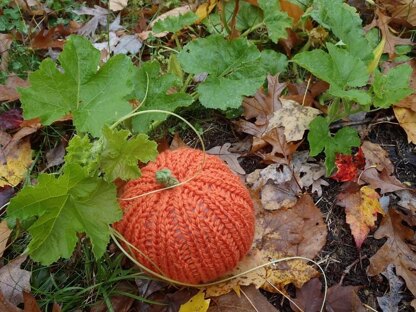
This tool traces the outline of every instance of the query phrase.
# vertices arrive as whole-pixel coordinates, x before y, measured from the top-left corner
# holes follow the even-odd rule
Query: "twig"
[[[331,130],[334,130],[342,128],[346,126],[352,126],[368,124],[374,122],[374,126],[375,124],[384,123],[388,123],[395,119],[395,116],[391,115],[391,116],[382,117],[375,120],[371,118],[366,118],[362,120],[356,121],[340,121],[333,123],[330,127]]]
[[[361,256],[348,266],[344,269],[343,274],[341,277],[339,284],[340,285],[342,285],[344,279],[346,275],[350,273],[351,269],[358,263],[362,263],[361,262],[362,259],[366,259],[368,257],[365,255],[363,256]]]

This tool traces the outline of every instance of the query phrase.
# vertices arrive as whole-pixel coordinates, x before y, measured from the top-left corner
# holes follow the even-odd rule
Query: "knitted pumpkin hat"
[[[254,209],[249,193],[239,179],[218,157],[205,154],[205,162],[201,172],[194,179],[180,186],[136,198],[135,196],[165,187],[156,181],[156,173],[167,168],[178,181],[182,182],[192,177],[201,169],[204,152],[188,148],[173,150],[162,152],[155,161],[142,168],[142,176],[138,179],[130,181],[123,187],[119,201],[124,213],[123,219],[114,226],[124,237],[128,241],[145,255],[131,249],[137,260],[147,268],[177,281],[193,284],[211,281],[223,275],[234,268],[250,249],[254,234]]]

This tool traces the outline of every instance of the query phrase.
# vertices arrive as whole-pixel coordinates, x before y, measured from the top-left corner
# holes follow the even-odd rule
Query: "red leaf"
[[[357,179],[359,169],[363,169],[365,165],[365,158],[361,147],[355,155],[349,155],[337,154],[335,162],[338,169],[336,173],[332,177],[335,181],[342,182],[353,181]]]

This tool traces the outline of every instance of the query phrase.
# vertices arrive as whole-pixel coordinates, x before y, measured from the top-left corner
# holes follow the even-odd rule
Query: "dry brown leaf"
[[[3,101],[10,102],[18,100],[20,97],[19,93],[17,92],[17,88],[20,87],[28,87],[29,85],[28,81],[22,79],[15,75],[10,75],[12,76],[9,76],[5,84],[6,85],[0,85],[0,101]]]
[[[414,251],[415,245],[411,245],[411,242],[414,242],[414,231],[404,225],[403,226],[404,216],[400,212],[394,209],[389,209],[388,213],[383,219],[380,226],[373,236],[377,239],[387,237],[387,240],[384,244],[370,260],[370,264],[368,268],[368,275],[373,276],[381,273],[386,270],[387,266],[390,264],[394,264],[396,268],[396,274],[402,277],[405,281],[408,289],[416,296],[416,254]]]
[[[260,200],[263,208],[271,211],[283,208],[289,208],[295,205],[301,192],[298,184],[296,181],[297,177],[294,177],[291,168],[286,165],[273,164],[263,169],[258,169],[246,176],[246,181],[248,185],[250,185],[253,190],[260,192]]]
[[[32,38],[31,43],[31,47],[34,49],[42,49],[57,48],[62,49],[65,42],[65,38],[71,34],[75,33],[79,30],[79,25],[73,22],[67,27],[60,25],[56,26],[49,29],[43,28]]]
[[[366,168],[375,167],[379,171],[386,169],[387,173],[392,174],[394,171],[394,167],[392,163],[389,158],[388,152],[384,149],[378,144],[367,141],[363,141],[361,148],[366,160]]]
[[[393,108],[395,116],[399,122],[400,126],[404,129],[407,135],[408,141],[410,143],[416,144],[416,111],[406,108],[394,106]]]
[[[27,135],[36,131],[36,129],[26,128],[22,128],[12,137],[4,132],[0,132],[0,178],[0,187],[9,186],[16,186],[22,181],[26,174],[28,168],[32,162],[32,152],[30,142],[28,138],[25,138]]]
[[[217,5],[218,1],[219,0],[208,0],[208,1],[198,6],[198,7],[195,12],[198,17],[198,19],[197,23],[199,23],[205,19],[215,7]]]
[[[0,67],[0,71],[5,72],[7,72],[9,59],[9,52],[11,45],[13,41],[13,36],[10,34],[6,34],[0,33],[0,52],[1,58]]]
[[[0,290],[0,311],[9,312],[22,312],[22,310],[18,308],[7,300]]]
[[[400,197],[400,202],[399,200],[398,205],[409,210],[414,214],[416,215],[416,195],[415,191],[406,190],[402,190],[395,193]]]
[[[221,296],[217,298],[212,298],[210,306],[207,312],[254,312],[258,311],[265,312],[277,312],[278,310],[267,300],[265,296],[260,293],[260,291],[253,286],[249,286],[245,287],[241,287],[240,292],[245,294],[240,294],[240,297],[236,292],[231,292],[225,295]]]
[[[364,154],[366,160],[366,164],[364,170],[360,176],[360,181],[370,184],[371,188],[380,189],[382,194],[396,191],[406,189],[408,188],[403,184],[393,175],[394,171],[394,167],[389,158],[388,157],[388,153],[379,145],[368,141],[364,141],[361,148]]]
[[[221,146],[217,146],[212,148],[211,149],[206,151],[207,153],[211,155],[215,155],[219,157],[225,162],[226,162],[229,168],[234,172],[242,175],[246,174],[245,170],[242,168],[238,161],[238,158],[242,156],[241,155],[237,153],[233,153],[229,151],[229,149],[231,145],[231,143],[226,143]]]
[[[121,312],[126,312],[131,311],[131,308],[135,300],[134,298],[126,296],[121,295],[115,295],[110,297],[111,306],[113,307],[114,311]],[[136,287],[130,283],[126,282],[121,282],[116,285],[114,290],[117,292],[122,292],[137,295],[137,287]],[[104,312],[108,311],[108,307],[107,303],[101,300],[94,304],[90,310],[90,312]]]
[[[24,306],[24,312],[42,312],[42,311],[39,307],[35,298],[31,293],[25,291],[23,292]]]
[[[362,305],[357,293],[359,287],[335,285],[328,289],[327,298],[325,305],[325,311],[332,312],[365,312],[366,310]],[[296,299],[292,300],[301,308],[303,312],[315,312],[320,311],[323,301],[323,295],[321,291],[322,285],[320,281],[316,278],[308,282],[300,289],[296,291]],[[297,312],[301,312],[292,302],[291,304],[292,309]]]
[[[277,127],[283,127],[285,136],[287,142],[296,141],[302,140],[305,131],[309,129],[309,124],[316,116],[320,114],[320,111],[314,108],[310,107],[306,107],[301,105],[294,101],[285,99],[280,99],[282,104],[282,108],[274,112],[272,116],[269,121],[267,131]]]
[[[9,302],[15,305],[17,305],[23,302],[23,291],[28,291],[29,293],[31,289],[30,284],[31,272],[24,270],[20,268],[21,264],[26,260],[27,256],[20,256],[7,264],[0,269],[0,291]]]
[[[252,249],[249,253],[229,275],[233,276],[274,260],[289,256],[301,256],[314,259],[326,242],[327,229],[320,211],[314,204],[309,195],[303,195],[294,207],[271,213],[257,207],[256,228],[255,238]],[[207,288],[207,296],[217,296],[225,294],[233,290],[238,291],[239,287],[253,284],[258,288],[262,288],[272,292],[276,292],[275,286],[282,292],[285,286],[292,283],[299,288],[313,277],[317,276],[318,272],[302,260],[292,260],[279,263],[272,266],[267,266],[224,283]],[[260,207],[258,196],[253,194],[255,204]]]
[[[379,8],[376,7],[374,20],[367,27],[366,25],[366,30],[369,30],[377,26],[381,30],[382,35],[386,42],[384,48],[383,53],[388,53],[391,60],[395,57],[395,49],[396,45],[412,45],[412,41],[409,39],[399,37],[395,35],[389,27],[389,23],[391,22],[392,18],[382,13]]]
[[[356,244],[357,248],[361,248],[362,244],[367,237],[370,231],[374,227],[377,220],[377,214],[385,214],[381,206],[378,193],[373,189],[367,186],[359,187],[358,184],[352,183],[348,183],[342,192],[338,196],[337,204],[340,206],[345,208],[346,217],[346,221],[349,225]]]
[[[393,17],[397,19],[401,19],[407,22],[413,26],[416,26],[416,3],[412,0],[378,0],[379,4],[383,6],[391,15]]]
[[[1,258],[6,248],[8,240],[12,231],[9,228],[6,220],[4,220],[0,222],[0,258]]]

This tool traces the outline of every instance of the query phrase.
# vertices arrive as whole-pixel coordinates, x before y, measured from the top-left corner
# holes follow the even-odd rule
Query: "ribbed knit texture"
[[[206,161],[202,172],[195,178],[184,185],[131,200],[119,200],[124,213],[123,219],[114,226],[124,237],[152,260],[160,270],[156,269],[146,258],[135,252],[136,259],[145,266],[175,280],[195,284],[211,281],[223,275],[234,268],[250,249],[254,234],[254,216],[253,203],[247,190],[236,175],[216,156],[206,155]],[[188,148],[162,152],[155,161],[142,168],[142,175],[139,179],[128,182],[122,190],[121,198],[128,198],[154,190],[162,188],[156,181],[155,176],[156,171],[166,168],[170,169],[175,177],[181,182],[195,175],[201,165],[203,152]]]

